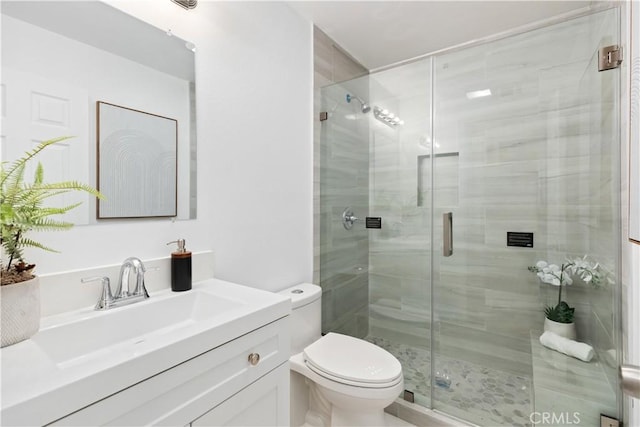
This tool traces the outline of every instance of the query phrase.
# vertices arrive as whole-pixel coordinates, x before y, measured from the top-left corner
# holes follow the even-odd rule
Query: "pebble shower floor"
[[[454,359],[441,355],[437,357],[435,369],[439,386],[434,387],[433,401],[437,402],[434,406],[450,414],[482,426],[532,426],[529,417],[533,410],[531,393],[532,389],[531,378],[481,366],[470,362]],[[416,403],[429,407],[431,354],[429,350],[396,343],[380,337],[368,336],[364,339],[385,349],[394,355],[402,364],[406,389],[414,392]]]

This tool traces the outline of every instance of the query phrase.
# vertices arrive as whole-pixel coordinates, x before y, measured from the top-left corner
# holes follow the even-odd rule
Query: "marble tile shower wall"
[[[434,157],[434,250],[439,251],[442,243],[441,213],[454,211],[454,257],[448,258],[434,257],[434,325],[429,325],[429,206],[417,206],[418,157],[424,153],[429,113],[427,97],[420,105],[412,95],[399,95],[395,100],[400,115],[422,117],[423,126],[412,127],[409,120],[396,134],[373,129],[371,160],[371,207],[379,215],[388,229],[370,238],[370,322],[372,335],[402,340],[420,347],[432,345],[436,353],[519,374],[531,375],[530,332],[542,330],[544,304],[554,304],[558,288],[541,284],[526,268],[541,258],[559,263],[567,256],[589,255],[614,269],[615,230],[615,186],[610,129],[614,119],[599,113],[613,100],[606,96],[610,79],[593,68],[593,56],[600,40],[594,38],[592,20],[607,18],[600,14],[435,58],[435,153],[458,153],[455,157]],[[597,290],[578,282],[566,291],[566,300],[576,307],[579,339],[594,343],[601,351],[612,348],[613,289],[607,286]],[[534,232],[534,249],[506,247],[506,231]],[[468,100],[466,92],[491,88],[491,97]],[[436,342],[428,343],[429,331],[434,326]],[[386,79],[377,73],[370,79]],[[377,97],[372,83],[372,98]]]
[[[368,127],[366,119],[359,111],[359,103],[346,103],[346,94],[351,93],[368,100],[368,87],[366,79],[367,70],[350,57],[325,34],[314,27],[314,67],[315,71],[314,142],[314,282],[320,284],[323,290],[322,329],[364,338],[368,331],[368,234],[360,222],[350,230],[345,230],[341,222],[341,213],[349,205],[360,218],[367,214],[368,200]],[[322,110],[329,113],[328,121],[319,122],[319,114]],[[342,85],[336,83],[348,81]]]
[[[371,99],[377,105],[399,115],[406,123],[398,129],[394,129],[371,119],[370,164],[370,215],[382,217],[383,225],[382,230],[371,230],[369,235],[370,327],[370,336],[386,339],[395,343],[428,350],[430,346],[430,243],[431,210],[429,202],[419,203],[418,192],[420,185],[425,189],[430,187],[429,174],[425,169],[422,183],[417,182],[419,161],[430,153],[429,103],[430,95],[430,61],[426,60],[370,75]],[[428,364],[420,368],[426,373],[430,370]]]

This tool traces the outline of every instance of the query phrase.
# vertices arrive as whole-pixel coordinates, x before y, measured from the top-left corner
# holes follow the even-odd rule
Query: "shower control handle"
[[[353,226],[355,222],[359,220],[354,214],[350,207],[346,207],[342,214],[342,222],[345,229],[350,230]]]
[[[352,223],[358,220],[358,219],[355,215],[351,214],[352,215],[347,215],[345,218],[345,220]]]

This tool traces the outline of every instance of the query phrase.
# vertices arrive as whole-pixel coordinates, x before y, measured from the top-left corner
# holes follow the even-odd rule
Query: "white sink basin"
[[[189,292],[163,295],[130,305],[84,316],[79,316],[69,321],[44,327],[31,340],[62,369],[82,363],[86,363],[90,358],[98,358],[116,350],[124,351],[128,348],[132,353],[154,341],[162,341],[182,329],[196,327],[198,323],[214,318],[221,318],[247,305],[247,303],[216,295],[203,289],[199,289]]]
[[[193,290],[176,294],[168,290],[155,293],[146,301],[104,311],[95,311],[92,307],[42,319],[40,331],[30,339],[0,350],[2,400],[1,398],[0,425],[22,425],[27,419],[29,425],[45,425],[108,396],[116,390],[122,390],[289,314],[291,301],[284,296],[215,279],[194,284]]]

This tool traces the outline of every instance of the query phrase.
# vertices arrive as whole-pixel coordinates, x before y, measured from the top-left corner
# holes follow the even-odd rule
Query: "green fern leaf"
[[[0,182],[0,186],[4,188],[5,180],[13,176],[16,170],[20,168],[24,169],[24,167],[28,161],[40,152],[50,145],[72,138],[72,136],[64,136],[41,142],[41,143],[32,150],[25,153],[23,157],[13,162],[11,166],[7,172],[3,174]],[[22,178],[19,179],[22,181]]]
[[[28,239],[24,238],[26,239],[20,239],[20,245],[23,247],[29,247],[41,249],[50,252],[58,253],[60,252],[52,248],[46,246],[38,242]]]
[[[98,198],[103,198],[103,195],[91,186],[75,181],[68,181],[53,183],[44,183],[44,169],[41,163],[38,163],[31,183],[23,182],[27,163],[48,146],[65,140],[72,137],[66,136],[42,142],[32,150],[26,152],[24,156],[10,164],[6,162],[1,162],[0,175],[0,214],[1,218],[0,231],[1,244],[10,261],[2,268],[9,269],[13,260],[24,261],[23,249],[27,247],[36,248],[52,252],[56,250],[24,236],[31,231],[55,231],[68,229],[74,225],[69,222],[57,220],[51,217],[62,215],[78,207],[81,203],[75,203],[64,206],[43,206],[44,202],[49,198],[74,191],[81,191]]]

